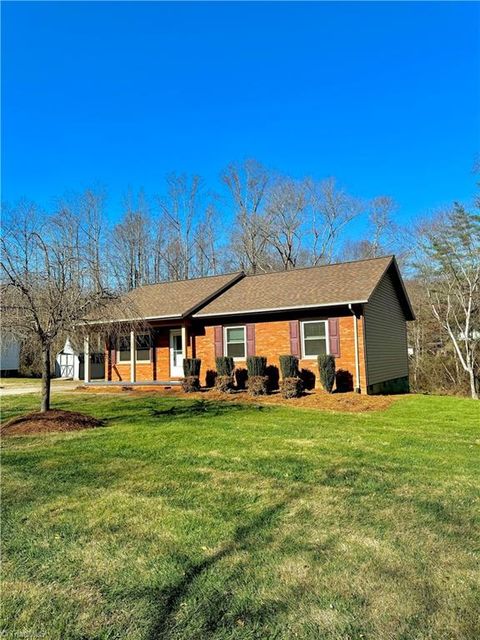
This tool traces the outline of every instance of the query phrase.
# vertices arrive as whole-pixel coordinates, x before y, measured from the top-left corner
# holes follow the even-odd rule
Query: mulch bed
[[[199,392],[186,393],[179,387],[165,388],[145,385],[134,387],[127,384],[123,387],[119,386],[105,387],[79,387],[78,391],[86,391],[94,393],[129,393],[133,395],[147,393],[169,397],[180,397],[186,399],[198,399],[242,403],[275,405],[340,412],[352,412],[356,413],[386,410],[399,396],[387,396],[358,394],[353,392],[329,394],[320,389],[308,391],[299,398],[285,399],[277,392],[264,396],[253,397],[244,391],[229,393],[223,393],[213,389],[203,389]]]
[[[7,436],[53,432],[65,432],[96,428],[103,426],[104,422],[93,417],[81,413],[59,410],[56,409],[45,412],[35,412],[11,419],[0,427],[0,432],[2,436]]]

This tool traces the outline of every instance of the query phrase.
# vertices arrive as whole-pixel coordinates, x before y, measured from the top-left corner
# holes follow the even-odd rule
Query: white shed
[[[55,369],[55,377],[60,378],[79,380],[79,370],[80,366],[79,361],[79,354],[73,347],[68,337],[63,348],[56,356]]]
[[[11,333],[2,331],[0,337],[0,367],[1,375],[5,376],[12,375],[18,375],[20,364],[20,341]]]
[[[64,347],[56,356],[55,369],[55,377],[60,378],[78,380],[84,380],[84,353],[75,350],[69,338],[67,338]],[[105,375],[105,356],[103,352],[90,352],[90,377],[92,380],[97,379],[104,379]]]

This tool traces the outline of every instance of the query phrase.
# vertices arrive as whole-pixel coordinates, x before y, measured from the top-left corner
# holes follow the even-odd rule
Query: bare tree
[[[101,279],[97,279],[95,273],[96,266],[85,251],[81,220],[70,212],[62,210],[53,216],[41,215],[35,205],[24,202],[17,207],[3,212],[3,233],[0,243],[1,253],[2,297],[1,306],[3,327],[21,339],[35,337],[42,349],[42,390],[41,411],[47,411],[50,406],[51,351],[57,337],[63,332],[71,331],[76,323],[83,318],[92,307],[100,305],[111,299],[110,293],[100,287]]]
[[[165,264],[167,279],[174,280],[187,279],[194,275],[195,243],[195,228],[200,212],[200,194],[202,187],[202,179],[197,175],[192,176],[172,174],[167,177],[167,192],[165,196],[158,199],[161,214],[157,224],[163,228],[165,240],[160,249],[162,253],[161,258]]]
[[[113,229],[113,238],[114,256],[112,262],[118,284],[121,289],[131,289],[150,282],[152,253],[151,248],[151,223],[146,200],[144,195],[141,191],[135,199],[130,192],[126,197],[124,203],[124,213],[121,221]]]
[[[218,274],[220,269],[219,230],[220,222],[218,219],[218,214],[212,203],[207,206],[204,218],[200,219],[195,229],[195,237],[194,241],[195,255],[195,275],[199,277]]]
[[[348,224],[362,212],[363,206],[362,202],[337,186],[334,177],[320,182],[316,182],[310,179],[306,181],[306,187],[308,191],[311,210],[313,243],[312,250],[312,261],[314,265],[327,263],[331,262],[339,236]]]
[[[241,164],[230,164],[222,175],[222,179],[229,191],[233,203],[235,217],[233,231],[231,235],[231,249],[234,261],[243,270],[253,273],[270,270],[271,262],[268,253],[268,234],[266,230],[267,222],[264,209],[271,180],[269,173],[261,164],[253,160],[247,160]]]
[[[269,192],[266,210],[266,218],[263,228],[267,242],[274,250],[280,259],[283,270],[295,268],[301,251],[302,243],[302,233],[305,228],[307,200],[304,184],[296,182],[290,179],[280,179]]]
[[[433,314],[450,339],[462,368],[468,376],[472,398],[478,399],[478,380],[480,364],[480,216],[476,213],[468,212],[463,206],[456,204],[453,209],[442,215],[433,223],[427,224],[421,229],[420,248],[423,258],[420,264],[420,271],[423,277]]]
[[[404,254],[403,239],[403,232],[393,219],[393,215],[397,208],[395,201],[390,196],[379,196],[368,202],[368,217],[366,237],[346,242],[342,252],[343,257],[349,259],[365,259],[378,257],[390,253],[396,253],[397,257]]]

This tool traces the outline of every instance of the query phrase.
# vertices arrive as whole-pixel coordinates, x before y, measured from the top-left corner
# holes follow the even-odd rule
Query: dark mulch
[[[95,428],[103,426],[104,422],[93,417],[81,413],[59,410],[50,410],[46,412],[35,412],[11,419],[0,427],[0,432],[2,436],[29,434],[52,432],[64,432]]]

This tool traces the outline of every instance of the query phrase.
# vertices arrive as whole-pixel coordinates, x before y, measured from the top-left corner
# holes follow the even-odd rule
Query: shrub
[[[280,368],[282,376],[282,379],[291,378],[295,378],[299,377],[298,360],[297,356],[289,355],[281,355],[279,358]]]
[[[247,356],[247,362],[248,378],[247,385],[249,394],[255,396],[268,394],[268,377],[266,374],[267,358],[260,356]]]
[[[251,396],[268,395],[268,376],[249,376],[247,384],[248,392]]]
[[[216,367],[218,376],[232,376],[234,369],[234,362],[232,357],[216,357]]]
[[[185,377],[192,377],[190,376],[198,377],[200,376],[201,360],[197,358],[185,358],[183,361],[183,369]]]
[[[185,392],[194,392],[200,390],[200,383],[199,378],[200,374],[201,360],[196,358],[185,358],[183,361],[183,365],[184,377],[182,381],[182,387]]]
[[[182,381],[182,388],[186,393],[200,391],[200,382],[198,376],[185,376]]]
[[[247,356],[247,368],[249,377],[264,376],[266,375],[267,358],[260,356]]]
[[[289,377],[283,378],[280,384],[280,388],[282,396],[287,399],[298,397],[300,397],[303,391],[303,383],[301,379],[297,376],[298,377]]]
[[[230,376],[221,375],[217,375],[215,382],[215,388],[221,392],[230,393],[233,389],[233,378],[230,374]]]
[[[319,374],[322,385],[327,392],[330,393],[332,392],[335,380],[335,358],[330,355],[318,355],[318,362]]]
[[[233,380],[234,362],[232,357],[217,357],[216,360],[217,376],[215,380],[215,386],[217,390],[224,392],[230,392],[233,388]]]

